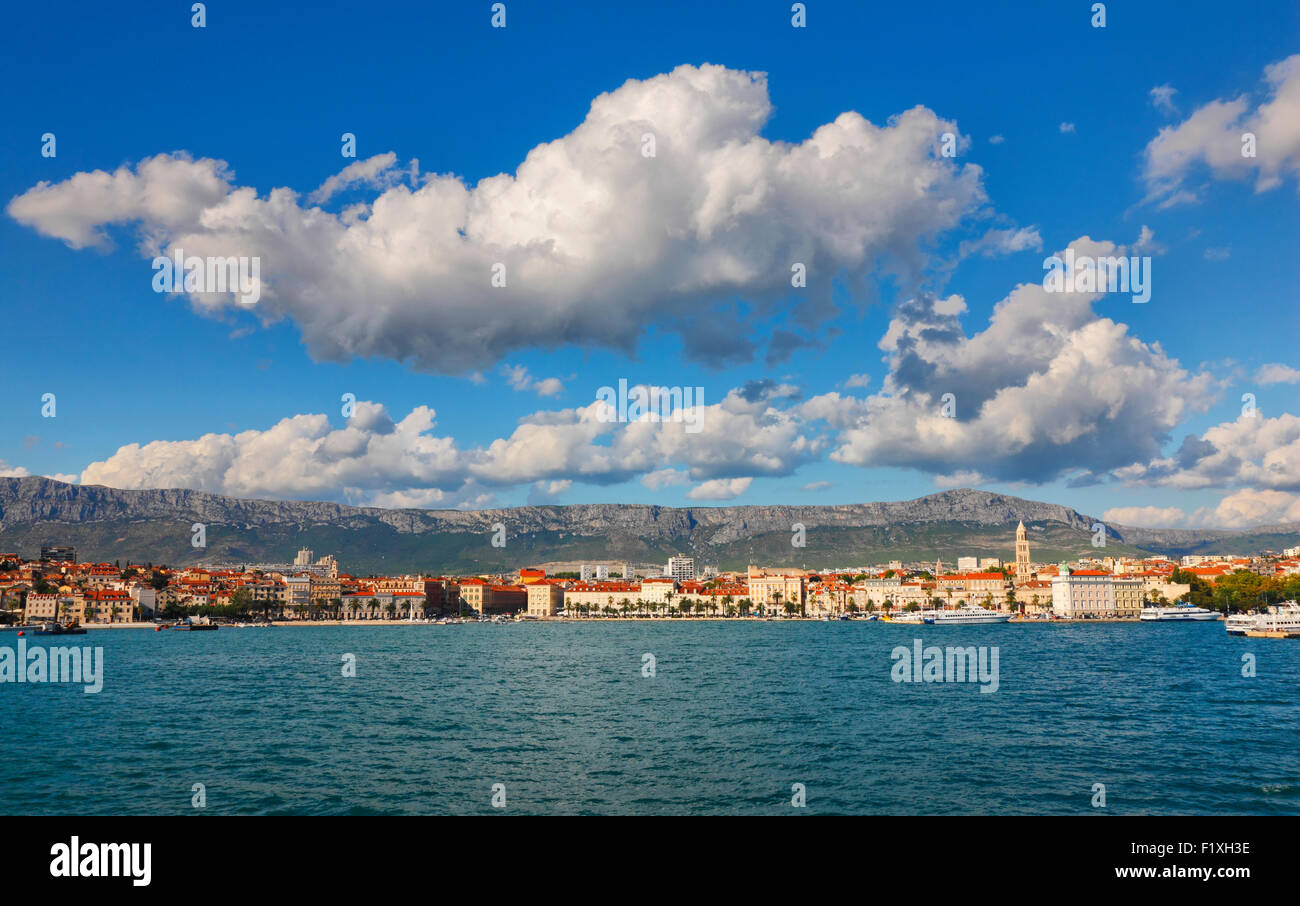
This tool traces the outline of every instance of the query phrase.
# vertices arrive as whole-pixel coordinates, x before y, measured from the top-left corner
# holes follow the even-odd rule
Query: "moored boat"
[[[76,620],[66,624],[61,624],[57,622],[49,622],[41,624],[28,630],[33,635],[59,635],[86,634],[86,630]]]
[[[1225,629],[1228,634],[1237,635],[1247,635],[1253,632],[1268,633],[1300,633],[1300,604],[1294,601],[1289,601],[1278,605],[1271,606],[1261,612],[1239,613],[1229,615],[1225,622]]]
[[[1220,615],[1215,611],[1199,607],[1187,603],[1164,607],[1144,607],[1139,616],[1140,621],[1180,622],[1197,621],[1210,621],[1219,619]]]
[[[937,625],[960,624],[983,624],[1006,623],[1010,621],[1012,614],[994,611],[973,605],[968,605],[954,610],[938,610],[933,613],[933,622]]]

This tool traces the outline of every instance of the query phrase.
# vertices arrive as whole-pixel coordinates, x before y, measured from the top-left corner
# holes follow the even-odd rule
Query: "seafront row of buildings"
[[[231,613],[285,620],[412,620],[440,614],[519,614],[539,618],[633,615],[786,616],[820,617],[975,605],[995,610],[1067,619],[1136,618],[1144,604],[1172,603],[1188,596],[1192,585],[1174,581],[1175,575],[1211,583],[1241,569],[1265,576],[1300,575],[1300,548],[1265,557],[1186,557],[1177,563],[1166,558],[1085,558],[1068,565],[1032,563],[1024,524],[1017,529],[1015,563],[1005,565],[997,559],[959,558],[955,569],[945,571],[942,562],[832,571],[750,566],[743,574],[696,568],[693,558],[676,556],[657,574],[638,577],[626,566],[619,580],[588,578],[589,571],[550,577],[540,568],[525,568],[507,575],[449,576],[414,575],[357,577],[340,571],[332,555],[317,559],[304,548],[292,563],[168,569],[147,564],[79,563],[70,547],[46,547],[35,560],[0,552],[0,612],[9,622],[76,621],[87,624],[131,622],[184,613]]]

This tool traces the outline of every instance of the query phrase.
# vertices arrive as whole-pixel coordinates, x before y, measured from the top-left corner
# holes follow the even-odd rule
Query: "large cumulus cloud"
[[[321,359],[382,356],[450,374],[479,367],[524,346],[554,347],[572,343],[630,349],[650,324],[691,336],[714,319],[713,308],[742,298],[759,307],[792,304],[791,265],[805,264],[809,287],[800,293],[799,316],[811,323],[829,314],[832,277],[853,288],[880,267],[915,276],[927,241],[956,226],[985,203],[981,169],[936,154],[939,136],[957,127],[919,106],[878,125],[848,111],[798,143],[771,142],[758,134],[773,111],[764,75],[703,64],[627,84],[594,100],[585,119],[572,133],[533,148],[513,174],[500,174],[469,185],[455,175],[429,175],[403,183],[390,177],[395,155],[354,163],[310,196],[319,201],[358,184],[383,191],[368,204],[349,205],[337,213],[303,203],[289,187],[263,194],[238,184],[225,162],[163,154],[112,172],[79,173],[57,184],[40,184],[12,200],[7,212],[20,222],[76,247],[108,242],[108,227],[133,223],[147,256],[181,247],[188,256],[260,256],[263,286],[257,314],[268,319],[288,317],[299,326],[310,351]],[[228,294],[194,294],[195,305],[214,310],[238,305]],[[741,338],[717,353],[725,358],[753,353]],[[716,346],[688,344],[688,353],[708,359]],[[506,286],[492,286],[493,267],[505,265]],[[655,156],[643,156],[646,135],[654,135]]]

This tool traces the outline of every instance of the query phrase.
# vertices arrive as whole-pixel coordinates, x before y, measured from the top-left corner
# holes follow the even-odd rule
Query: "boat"
[[[198,616],[189,618],[183,622],[179,622],[172,627],[173,630],[182,631],[214,631],[218,629],[218,625],[205,616]]]
[[[1006,623],[1010,621],[1012,614],[993,611],[974,605],[967,605],[954,610],[940,610],[932,612],[932,619],[927,621],[939,625],[966,624],[983,624]]]
[[[1229,615],[1225,622],[1225,630],[1232,635],[1246,635],[1252,632],[1271,632],[1294,633],[1300,632],[1300,604],[1294,601],[1289,601],[1281,604],[1268,607],[1265,611],[1233,614]]]
[[[80,626],[77,621],[73,621],[67,624],[62,624],[55,622],[42,624],[29,630],[34,635],[73,635],[86,634],[86,629]]]
[[[1159,607],[1144,607],[1139,616],[1140,621],[1182,622],[1191,621],[1208,621],[1220,619],[1220,615],[1215,611],[1185,603],[1171,606]]]

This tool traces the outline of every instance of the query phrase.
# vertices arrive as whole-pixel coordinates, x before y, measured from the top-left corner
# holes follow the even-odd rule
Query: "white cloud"
[[[526,367],[504,365],[501,372],[506,376],[507,381],[514,390],[523,392],[532,391],[542,397],[557,396],[563,392],[563,382],[558,378],[554,377],[538,380],[533,378]]]
[[[995,145],[999,145],[1005,142],[1005,138],[1000,134],[995,134],[988,139],[990,143]]]
[[[850,375],[845,381],[843,386],[847,389],[864,388],[870,384],[871,378],[869,374],[861,373],[856,373]]]
[[[1300,371],[1284,364],[1278,363],[1271,363],[1261,366],[1257,371],[1254,378],[1259,384],[1268,385],[1282,383],[1300,383]]]
[[[1105,522],[1129,526],[1159,528],[1182,528],[1187,526],[1188,518],[1185,512],[1177,507],[1133,506],[1110,508],[1103,513],[1102,518]]]
[[[1163,84],[1152,88],[1149,93],[1153,106],[1157,109],[1170,114],[1176,113],[1177,109],[1172,100],[1173,96],[1178,91],[1167,84]]]
[[[1300,496],[1272,490],[1243,489],[1226,497],[1215,507],[1198,510],[1192,517],[1196,523],[1228,529],[1243,529],[1261,525],[1300,521]]]
[[[609,484],[640,478],[652,490],[692,480],[706,482],[758,475],[784,476],[824,454],[825,439],[805,426],[796,406],[781,410],[768,398],[748,399],[738,388],[716,403],[691,410],[692,424],[674,420],[614,421],[612,407],[600,401],[576,409],[542,410],[523,419],[511,434],[475,448],[460,448],[452,438],[437,435],[434,410],[421,406],[396,422],[381,405],[360,400],[346,427],[334,428],[325,415],[307,414],[286,418],[267,429],[123,446],[106,459],[89,465],[81,475],[82,483],[124,488],[191,488],[243,497],[329,499],[378,505],[459,506],[480,499],[493,488],[534,484],[533,494],[552,499],[575,482]]]
[[[899,306],[879,347],[889,355],[890,371],[879,393],[864,401],[838,401],[855,424],[842,432],[831,459],[853,465],[912,467],[943,477],[975,470],[991,479],[1037,482],[1066,477],[1083,482],[1158,455],[1169,434],[1186,416],[1207,406],[1215,386],[1208,374],[1191,375],[1156,344],[1147,344],[1129,334],[1126,325],[1096,315],[1092,306],[1103,296],[1093,293],[1048,293],[1038,281],[1020,285],[996,305],[986,329],[967,337],[959,319],[967,308],[961,296],[916,298]],[[1077,255],[1124,255],[1124,248],[1084,237],[1071,244]],[[955,418],[944,415],[945,394],[952,394]]]
[[[1237,420],[1216,425],[1199,437],[1188,435],[1174,454],[1117,470],[1118,477],[1133,483],[1155,484],[1185,489],[1217,487],[1236,487],[1300,492],[1300,417],[1285,413],[1275,418],[1267,418],[1257,412],[1254,416],[1242,414]]]
[[[705,482],[687,492],[687,497],[694,500],[700,500],[717,501],[734,499],[746,491],[752,482],[752,478],[747,477],[728,479],[716,479]]]
[[[1061,122],[1058,129],[1061,134],[1073,134],[1076,130],[1075,124],[1071,122]]]
[[[911,108],[880,127],[849,111],[798,143],[772,142],[758,135],[772,112],[765,74],[691,65],[601,94],[573,132],[533,148],[513,174],[495,175],[470,186],[451,174],[425,175],[415,189],[393,184],[368,203],[339,214],[300,205],[296,191],[236,186],[225,162],[163,154],[112,172],[80,173],[58,184],[42,183],[10,201],[8,213],[24,225],[78,247],[107,241],[107,227],[135,224],[145,256],[181,246],[189,256],[259,256],[264,290],[254,312],[267,322],[286,317],[298,325],[309,352],[321,359],[384,356],[428,370],[456,373],[498,361],[516,349],[571,344],[629,349],[655,325],[683,334],[690,354],[703,358],[753,355],[743,334],[727,345],[694,342],[700,324],[713,324],[738,295],[761,310],[788,304],[791,261],[808,266],[809,288],[796,313],[813,321],[832,312],[831,277],[859,280],[881,269],[911,276],[920,272],[929,240],[961,223],[985,204],[981,168],[933,153],[938,135],[958,128],[924,107]],[[385,179],[385,155],[349,167],[315,196],[325,198],[344,184]],[[208,312],[239,305],[229,294],[192,294],[194,306]],[[642,156],[643,136],[655,136],[656,156]],[[493,267],[504,264],[505,287],[492,286]]]
[[[315,191],[307,197],[310,204],[323,204],[339,192],[358,186],[386,188],[394,183],[393,168],[397,159],[395,152],[389,152],[347,165],[337,174],[331,176]]]
[[[1257,193],[1278,187],[1286,176],[1300,175],[1300,53],[1265,67],[1264,76],[1269,98],[1254,108],[1245,95],[1231,100],[1214,100],[1200,107],[1179,124],[1163,128],[1145,149],[1144,175],[1150,199],[1163,199],[1162,206],[1181,201],[1195,201],[1196,193],[1183,187],[1184,180],[1198,165],[1206,168],[1217,178],[1245,179],[1253,176]],[[1253,134],[1255,157],[1243,155],[1245,133]]]
[[[980,239],[964,241],[960,244],[959,252],[962,257],[976,252],[986,257],[994,257],[998,255],[1007,255],[1026,250],[1042,250],[1042,239],[1036,227],[1026,228],[990,229]]]
[[[657,491],[670,486],[681,485],[689,483],[689,472],[685,470],[678,470],[667,468],[651,472],[641,478],[641,483],[647,488]]]

